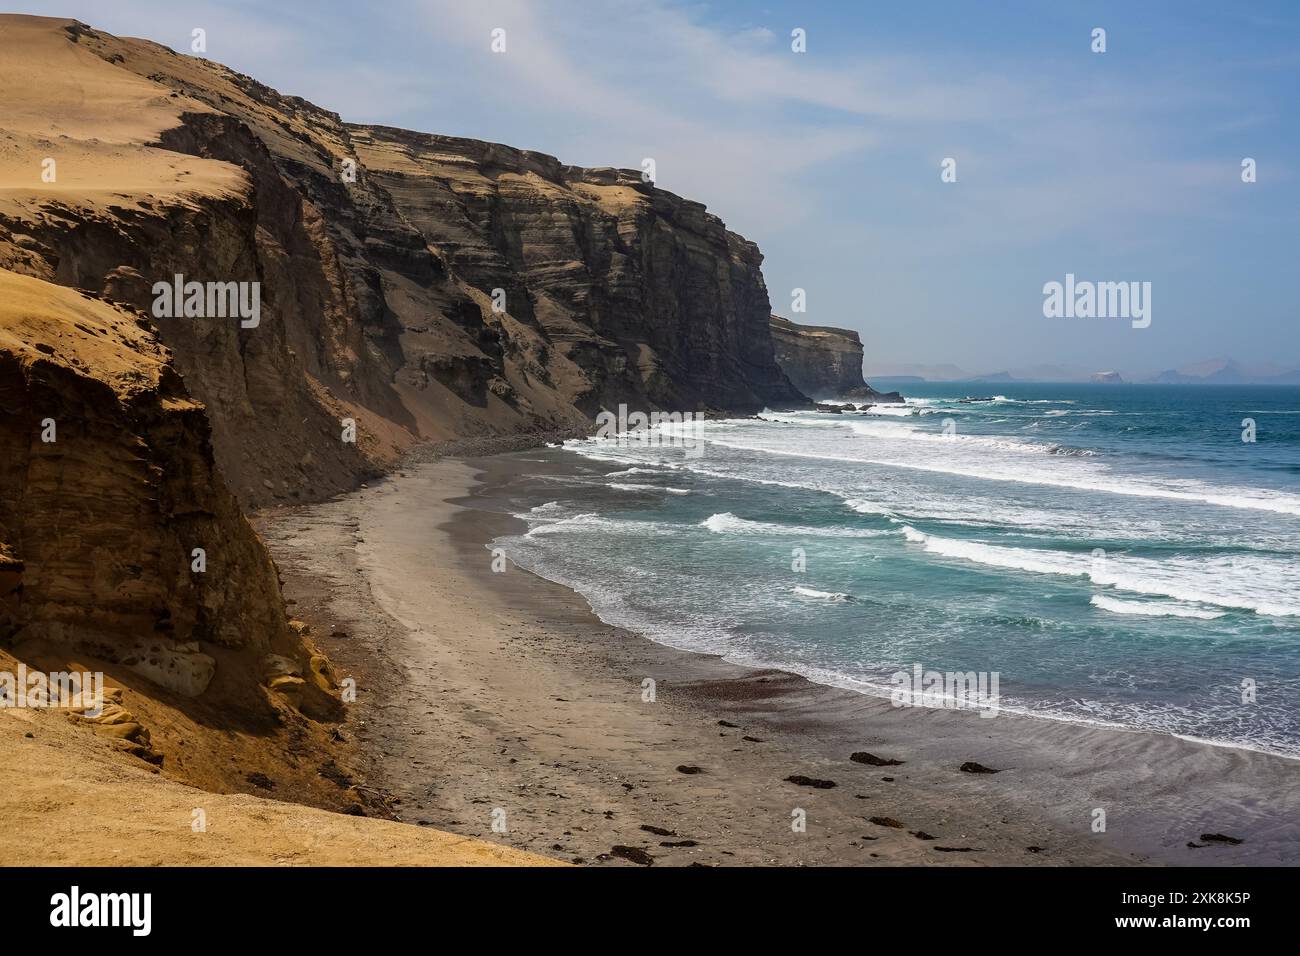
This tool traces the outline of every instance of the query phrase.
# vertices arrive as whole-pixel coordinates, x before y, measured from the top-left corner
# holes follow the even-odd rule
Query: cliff
[[[117,38],[72,21],[7,16],[0,23],[4,151],[0,152],[0,267],[97,293],[150,314],[159,280],[259,283],[261,320],[249,329],[232,320],[159,318],[156,327],[193,395],[207,407],[219,467],[244,505],[311,500],[354,486],[417,441],[580,426],[604,406],[745,412],[802,398],[776,366],[766,320],[770,309],[757,247],[728,230],[702,206],[643,183],[635,173],[566,167],[550,156],[480,142],[343,124],[337,115],[213,63],[145,41]],[[42,181],[44,160],[57,161],[57,180]],[[355,441],[344,440],[343,419],[355,421]]]
[[[320,785],[310,766],[226,745],[284,731],[293,747],[322,734],[299,717],[334,715],[329,666],[286,617],[275,568],[240,509],[320,500],[381,472],[418,441],[588,428],[601,407],[742,412],[804,400],[774,361],[760,252],[704,208],[616,170],[568,167],[551,157],[487,143],[343,123],[339,116],[216,64],[145,41],[118,38],[70,20],[0,15],[0,630],[0,644],[25,661],[89,660],[126,686],[121,726],[150,754],[136,711],[153,715],[154,744],[205,786],[232,787],[229,763],[299,774],[296,790]],[[212,727],[256,729],[251,735],[206,734]]]
[[[177,689],[204,690],[204,661],[193,641],[264,652],[290,637],[270,560],[216,470],[203,406],[189,396],[164,347],[133,315],[72,290],[0,270],[0,540],[9,557],[0,573],[5,580],[7,626],[27,640],[52,641],[115,660],[136,660],[136,668]],[[202,572],[193,571],[195,547],[203,550]]]
[[[903,399],[897,392],[879,393],[864,382],[862,371],[863,347],[857,331],[828,327],[799,325],[780,316],[770,315],[770,329],[777,363],[797,389],[813,398],[864,398],[874,402],[899,402]]]
[[[562,399],[588,414],[623,401],[634,407],[755,411],[769,403],[802,400],[777,368],[767,327],[769,306],[758,247],[729,230],[702,206],[655,187],[628,170],[569,167],[546,155],[483,142],[379,127],[347,126],[369,180],[390,195],[397,211],[443,259],[451,272],[484,297],[500,288],[510,318],[541,337],[543,350],[529,354],[507,326],[502,348],[525,370],[551,386]]]
[[[362,803],[359,793],[329,782],[315,769],[335,746],[329,727],[340,713],[332,667],[286,615],[275,566],[223,480],[214,458],[205,407],[191,396],[147,319],[82,292],[0,270],[0,672],[101,672],[112,689],[101,711],[75,718],[125,751],[165,767],[190,783],[221,791],[253,789],[249,780],[276,778],[302,800],[340,809]],[[312,749],[320,756],[314,764],[298,759]]]

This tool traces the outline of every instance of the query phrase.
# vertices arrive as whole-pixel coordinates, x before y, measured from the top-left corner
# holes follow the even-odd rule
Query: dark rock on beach
[[[792,775],[785,778],[786,781],[800,786],[805,786],[817,789],[828,789],[833,788],[838,785],[833,781],[823,779],[813,778],[802,775]]]
[[[616,845],[611,848],[609,856],[621,858],[640,865],[648,866],[653,865],[654,859],[648,852],[640,848],[622,845]]]
[[[902,765],[904,761],[891,758],[883,758],[868,752],[855,752],[849,757],[852,761],[872,766],[893,766]]]

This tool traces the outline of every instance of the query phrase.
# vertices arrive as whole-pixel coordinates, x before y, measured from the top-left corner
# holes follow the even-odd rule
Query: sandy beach
[[[386,794],[397,818],[584,864],[726,865],[731,864],[1060,865],[1289,863],[1299,858],[1295,820],[1300,819],[1295,761],[1168,737],[1005,715],[989,721],[965,712],[890,707],[890,702],[815,684],[778,670],[758,670],[663,646],[602,623],[576,593],[510,565],[495,573],[486,542],[519,526],[503,500],[559,465],[516,454],[414,463],[382,482],[322,504],[266,512],[257,523],[282,571],[286,594],[340,668],[359,682],[347,724],[369,762],[369,784]],[[1208,832],[1244,841],[1188,846]],[[898,764],[874,765],[850,758],[865,753]],[[1092,829],[1098,808],[1106,812],[1106,832]],[[654,680],[654,701],[642,699],[645,679]],[[999,772],[962,772],[968,761]]]

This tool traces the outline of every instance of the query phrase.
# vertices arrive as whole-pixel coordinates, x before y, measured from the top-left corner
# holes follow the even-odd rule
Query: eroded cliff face
[[[563,398],[588,414],[623,401],[635,407],[756,411],[766,404],[802,400],[775,364],[767,330],[768,300],[758,247],[729,230],[701,205],[656,188],[628,170],[567,167],[551,156],[488,143],[381,127],[349,126],[352,142],[369,180],[391,196],[396,209],[443,258],[453,273],[484,296],[496,295],[510,317],[542,335],[547,350],[532,356],[520,355],[510,336],[504,342],[525,367],[552,384]]]
[[[332,389],[353,377],[364,383],[383,378],[365,373],[375,361],[363,323],[353,320],[331,251],[314,242],[312,210],[275,175],[265,149],[232,118],[125,69],[113,39],[66,21],[6,17],[0,27],[0,69],[4,71],[0,175],[0,266],[63,285],[85,289],[150,313],[153,284],[182,274],[186,280],[260,283],[262,315],[257,328],[242,329],[236,319],[157,318],[156,327],[192,393],[206,405],[220,468],[246,505],[329,493],[347,487],[393,453],[393,428],[365,411],[382,400],[351,404]],[[341,442],[339,419],[354,412],[361,424],[356,444]],[[222,142],[222,162],[198,156],[204,139]],[[32,69],[31,60],[48,67],[52,78]],[[161,147],[162,139],[190,152]]]
[[[0,454],[0,642],[37,642],[124,664],[176,691],[200,693],[226,650],[231,669],[255,676],[268,654],[285,658],[263,678],[276,687],[313,682],[310,644],[287,628],[274,569],[238,508],[327,498],[388,467],[417,441],[586,427],[601,407],[742,412],[805,400],[775,364],[759,250],[697,204],[644,184],[634,172],[564,166],[552,157],[474,141],[344,124],[337,115],[223,67],[145,41],[121,39],[69,20],[0,15],[0,277],[11,307],[0,313]],[[230,284],[240,301],[256,290],[257,317],[214,312],[211,294],[191,314],[159,313],[159,290],[175,283]],[[190,570],[194,548],[206,549],[207,573]],[[40,441],[40,421],[56,423],[57,442]]]
[[[70,289],[0,270],[0,552],[0,641],[43,647],[59,645],[74,653],[120,663],[181,695],[196,696],[205,690],[215,668],[210,646],[246,651],[250,658],[293,646],[272,563],[216,469],[204,407],[189,395],[166,350],[139,317]]]
[[[865,383],[862,375],[863,349],[859,334],[855,331],[830,327],[800,325],[777,315],[770,315],[771,335],[778,364],[794,385],[805,394],[816,399],[848,397],[866,399],[873,402],[899,402],[903,399],[897,392],[879,393]]]
[[[151,42],[114,37],[74,22],[11,16],[0,21],[0,61],[56,63],[61,79],[49,86],[36,70],[1,65],[0,267],[98,293],[149,313],[159,281],[259,283],[262,315],[256,328],[210,318],[158,318],[157,329],[192,393],[207,406],[218,463],[242,503],[254,506],[329,496],[384,468],[415,441],[580,426],[604,406],[745,412],[802,399],[773,360],[760,252],[700,206],[641,182],[637,173],[564,167],[555,158],[480,142],[343,124],[338,116],[209,61],[180,55]],[[41,180],[45,158],[58,162],[57,180]],[[355,442],[345,440],[344,418],[356,421]]]
[[[266,780],[277,780],[296,800],[353,812],[376,809],[334,762],[351,752],[330,729],[341,715],[336,674],[298,622],[287,620],[276,569],[216,467],[206,409],[190,395],[147,318],[79,291],[0,269],[0,673],[103,673],[106,688],[98,707],[72,707],[60,694],[64,715],[107,739],[109,744],[195,786],[222,792],[257,792]]]

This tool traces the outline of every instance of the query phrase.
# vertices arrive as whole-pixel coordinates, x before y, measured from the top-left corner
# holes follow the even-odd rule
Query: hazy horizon
[[[883,12],[842,5],[639,2],[597,4],[399,0],[375,12],[337,3],[230,3],[136,0],[111,5],[70,1],[11,3],[13,11],[77,18],[116,34],[146,37],[188,54],[194,27],[207,30],[207,57],[339,113],[346,119],[483,139],[555,155],[568,164],[637,168],[653,157],[659,186],[703,203],[762,249],[773,310],[797,321],[860,331],[870,364],[956,364],[976,374],[1039,363],[1137,371],[1175,368],[1215,356],[1300,368],[1292,262],[1300,208],[1296,168],[1300,11],[1277,2],[1222,9],[1208,4],[1042,8],[1021,2],[990,10],[949,3]],[[1136,329],[1127,319],[1045,318],[1043,285],[1069,275],[1095,282],[1150,283],[1150,326]],[[506,52],[491,52],[492,29],[506,30]],[[941,163],[955,159],[956,182],[941,182]],[[795,288],[806,290],[806,312],[790,309]],[[1241,181],[1245,158],[1255,160],[1256,182]],[[806,53],[791,50],[794,30],[805,30]],[[1106,30],[1106,52],[1092,51],[1097,27]]]

